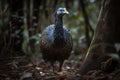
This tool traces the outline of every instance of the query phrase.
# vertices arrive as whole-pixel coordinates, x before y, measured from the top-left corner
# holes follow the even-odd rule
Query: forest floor
[[[106,73],[100,70],[94,70],[90,71],[85,75],[81,75],[78,73],[77,73],[80,67],[82,62],[83,62],[82,56],[74,55],[73,55],[68,59],[70,60],[66,60],[62,68],[62,71],[61,72],[57,72],[57,69],[59,65],[56,61],[56,64],[55,65],[56,69],[54,73],[53,72],[50,65],[48,64],[50,63],[46,63],[41,59],[39,60],[39,64],[38,62],[36,66],[34,63],[34,65],[30,62],[28,62],[21,58],[22,59],[18,59],[10,60],[9,63],[5,64],[1,63],[0,66],[0,80],[120,80],[120,69],[116,69],[115,71],[110,73]],[[5,60],[1,60],[1,62],[5,62]]]

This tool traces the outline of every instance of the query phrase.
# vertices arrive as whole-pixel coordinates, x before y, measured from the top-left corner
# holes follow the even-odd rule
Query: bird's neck
[[[55,23],[54,37],[54,44],[59,47],[63,47],[65,43],[64,35],[64,31],[63,26],[62,16],[56,16]]]
[[[58,38],[62,37],[63,35],[63,25],[62,16],[56,16],[55,21],[55,29],[54,33],[56,34],[55,37]]]
[[[63,29],[63,25],[62,16],[56,16],[55,21],[55,28],[56,30]]]

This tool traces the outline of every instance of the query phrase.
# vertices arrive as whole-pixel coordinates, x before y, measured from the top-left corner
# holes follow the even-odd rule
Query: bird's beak
[[[67,10],[63,13],[68,14],[69,14],[69,12]]]

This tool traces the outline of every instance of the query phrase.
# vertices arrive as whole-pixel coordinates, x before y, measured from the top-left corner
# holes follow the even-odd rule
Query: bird
[[[59,72],[63,69],[61,69],[64,62],[64,60],[68,59],[71,53],[73,46],[73,41],[72,36],[70,32],[70,30],[69,30],[63,26],[63,17],[65,14],[69,14],[69,13],[65,7],[60,7],[56,9],[55,13],[54,17],[55,15],[55,19],[54,24],[52,24],[45,28],[41,34],[40,47],[42,54],[42,56],[45,62],[50,62],[50,64],[52,68],[52,69],[54,73],[54,67],[55,67],[54,65],[56,61],[60,63],[59,64],[58,72]]]

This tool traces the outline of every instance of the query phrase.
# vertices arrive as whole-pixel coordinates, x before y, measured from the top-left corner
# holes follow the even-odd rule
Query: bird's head
[[[66,14],[70,14],[69,13],[66,9],[65,7],[60,7],[56,10],[55,15],[56,16],[57,15],[58,16],[62,16]]]

